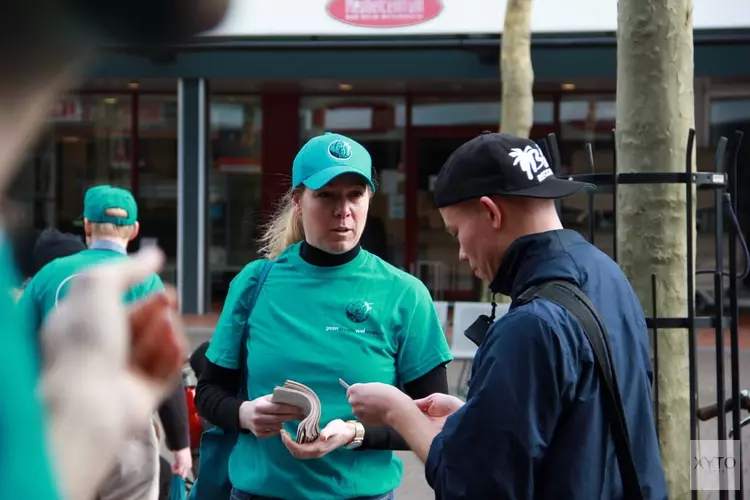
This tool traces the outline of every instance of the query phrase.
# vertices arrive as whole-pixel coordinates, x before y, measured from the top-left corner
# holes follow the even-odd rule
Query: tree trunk
[[[528,138],[533,124],[533,92],[534,74],[532,65],[530,44],[531,38],[531,14],[532,0],[508,0],[507,4],[501,41],[500,62],[502,92],[500,126],[501,132],[521,137]],[[483,301],[487,302],[491,301],[491,294],[487,288],[482,297]],[[506,303],[510,301],[509,297],[498,295],[497,302]]]
[[[531,0],[508,0],[506,9],[502,39],[500,62],[502,88],[501,117],[500,127],[502,132],[521,137],[528,138],[533,124],[533,88],[534,76],[530,50],[531,32]]]
[[[692,0],[632,0],[618,2],[618,19],[616,141],[619,172],[684,172],[685,154],[689,129],[694,126]],[[684,184],[622,185],[619,190],[618,242],[620,264],[633,285],[647,316],[651,315],[651,275],[655,272],[657,279],[657,304],[659,317],[683,317],[687,316],[687,295],[686,290],[687,268],[686,201]],[[688,338],[686,330],[660,330],[658,334],[659,372],[659,423],[661,451],[671,499],[690,498],[690,406]]]

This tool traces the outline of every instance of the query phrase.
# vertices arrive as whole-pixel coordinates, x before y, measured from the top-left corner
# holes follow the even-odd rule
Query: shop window
[[[444,102],[421,102],[414,105],[412,109],[412,126],[447,126],[488,125],[496,129],[501,116],[501,104],[499,100],[481,100],[479,101]],[[541,100],[534,103],[534,124],[550,124],[554,122],[554,105],[552,101]]]
[[[615,127],[615,115],[616,109],[615,96],[610,94],[601,95],[577,95],[563,98],[560,103],[559,113],[560,119],[558,140],[561,162],[559,175],[590,173],[585,144],[591,142],[596,172],[612,172],[614,164],[614,144],[612,131]],[[588,234],[588,194],[577,194],[560,201],[561,217],[565,226]],[[613,226],[613,202],[611,186],[600,186],[594,199],[594,214],[595,224],[598,231],[609,231]],[[612,250],[609,237],[604,236],[598,239],[600,248],[611,255]]]
[[[138,173],[134,180],[134,191],[137,195],[140,208],[139,215],[141,226],[141,243],[156,244],[167,254],[167,268],[171,270],[176,267],[177,258],[178,198],[177,182],[178,166],[178,127],[177,96],[173,95],[140,95],[138,109],[139,122],[138,143],[139,158]]]
[[[709,113],[710,141],[712,146],[715,147],[720,137],[724,136],[730,139],[737,130],[743,131],[747,137],[750,131],[750,95],[743,98],[737,98],[715,99],[711,101]]]
[[[231,279],[248,263],[258,258],[258,240],[262,224],[261,217],[262,133],[262,109],[259,98],[252,96],[212,96],[210,103],[210,163],[208,195],[208,265],[210,270],[212,306],[214,311],[220,310]]]
[[[744,96],[721,98],[715,98],[711,100],[708,114],[709,118],[709,129],[710,147],[698,153],[698,165],[700,170],[707,171],[715,171],[714,157],[719,138],[724,137],[731,141],[736,131],[740,131],[744,133],[742,145],[738,155],[738,178],[737,182],[738,198],[738,218],[743,229],[746,240],[750,240],[750,198],[747,194],[750,190],[750,173],[748,169],[750,165],[750,93]],[[698,202],[699,216],[698,221],[700,230],[709,233],[713,237],[714,225],[713,208],[715,204],[713,198],[713,193],[705,190]],[[713,253],[712,242],[706,241],[703,246]],[[744,281],[745,287],[750,287],[750,277],[746,277]],[[730,223],[730,219],[726,219],[725,231]],[[742,257],[740,257],[739,268],[743,267]],[[730,168],[730,162],[727,158],[726,168]],[[739,249],[737,255],[742,255]]]
[[[53,227],[82,234],[82,229],[79,222],[82,214],[83,196],[87,188],[95,184],[104,183],[131,188],[131,100],[128,94],[88,95],[69,95],[62,98],[48,116],[47,123],[36,144],[27,154],[16,185],[22,188],[14,195],[26,200],[30,219],[36,228]]]

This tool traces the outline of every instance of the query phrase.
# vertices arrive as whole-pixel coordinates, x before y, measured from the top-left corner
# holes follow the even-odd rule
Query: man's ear
[[[488,216],[492,225],[496,229],[500,229],[502,222],[502,213],[499,207],[490,197],[485,196],[479,199],[480,208],[480,212]]]
[[[140,227],[139,223],[137,220],[134,224],[134,229],[132,233],[131,237],[129,241],[132,241],[136,239],[139,233]]]

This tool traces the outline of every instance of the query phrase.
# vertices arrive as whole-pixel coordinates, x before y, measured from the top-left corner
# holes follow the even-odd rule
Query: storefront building
[[[170,258],[164,277],[180,287],[184,312],[199,314],[220,309],[230,279],[257,254],[256,240],[262,222],[289,186],[292,159],[302,142],[324,131],[339,131],[363,143],[372,153],[380,184],[368,224],[373,251],[424,280],[437,300],[474,300],[478,284],[457,258],[457,245],[443,229],[438,215],[431,207],[431,184],[444,159],[455,147],[485,129],[497,130],[500,117],[499,39],[506,2],[491,0],[234,0],[223,26],[183,46],[159,51],[146,47],[112,47],[92,66],[81,86],[60,101],[11,193],[37,228],[52,226],[79,232],[72,224],[81,214],[83,192],[92,184],[105,182],[130,188],[139,199],[142,231],[139,244],[158,243]],[[561,149],[561,172],[585,171],[584,143],[593,143],[597,171],[611,171],[615,109],[616,37],[616,2],[535,0],[533,9],[535,94],[533,139],[555,133]],[[695,105],[700,169],[713,169],[711,152],[718,138],[742,128],[750,138],[750,5],[743,0],[695,0]],[[563,206],[567,224],[585,224],[584,199],[572,199]],[[605,193],[596,196],[600,227],[605,230],[612,199]],[[748,148],[742,153],[750,168]]]

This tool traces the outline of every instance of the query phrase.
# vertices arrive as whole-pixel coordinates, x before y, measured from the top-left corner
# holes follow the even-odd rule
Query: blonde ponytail
[[[269,223],[265,227],[263,234],[259,240],[261,245],[260,252],[266,259],[274,259],[288,247],[303,240],[304,234],[301,217],[297,213],[294,206],[294,198],[295,194],[300,194],[298,190],[290,189],[283,197],[276,212]]]

